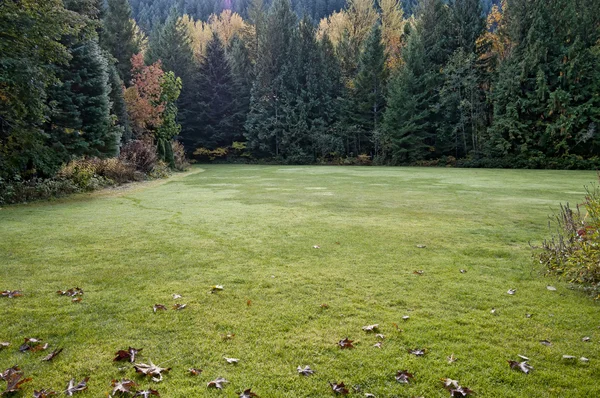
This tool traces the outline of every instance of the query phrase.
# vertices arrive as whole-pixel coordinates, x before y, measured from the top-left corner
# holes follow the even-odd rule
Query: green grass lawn
[[[474,390],[478,397],[600,397],[600,306],[565,283],[544,277],[532,259],[529,242],[538,243],[549,234],[547,219],[561,203],[582,201],[585,186],[597,180],[595,172],[349,167],[304,167],[209,165],[166,181],[50,202],[2,208],[0,212],[0,289],[23,290],[22,298],[1,298],[0,339],[12,345],[0,350],[0,371],[18,363],[32,381],[23,385],[23,396],[31,397],[34,389],[64,390],[69,379],[90,376],[88,391],[80,396],[106,397],[112,379],[131,378],[145,388],[156,388],[163,397],[232,397],[248,387],[261,397],[332,397],[328,382],[344,382],[348,387],[361,386],[356,398],[370,392],[378,397],[447,397],[439,378],[449,377]],[[142,348],[138,360],[173,368],[159,384],[137,376],[130,363],[111,361],[117,349]],[[25,336],[39,338],[50,344],[47,352],[18,352]],[[517,360],[519,354],[529,357],[534,370],[528,375],[509,368],[507,360]],[[77,286],[86,291],[80,304],[54,292]],[[381,349],[373,346],[379,339],[360,328],[374,323],[385,336]],[[408,370],[416,377],[409,386],[395,381],[397,370]],[[207,388],[205,383],[221,376],[231,382],[221,391]],[[53,362],[40,361],[54,347],[65,349]],[[355,341],[355,349],[341,350],[336,343],[346,337]],[[295,367],[308,365],[317,373],[308,377],[299,376]],[[588,363],[560,359],[564,354],[590,358]],[[407,353],[407,349],[426,348],[423,358]],[[152,312],[156,302],[169,306],[169,311]],[[187,370],[192,367],[204,369],[200,376],[190,376]],[[211,285],[223,285],[225,290],[211,295]],[[170,310],[174,303],[188,304],[182,311]],[[223,357],[240,358],[237,365],[227,364]],[[539,343],[546,338],[553,343],[549,347]],[[446,358],[453,354],[457,360],[449,364]],[[184,297],[174,301],[174,292]]]

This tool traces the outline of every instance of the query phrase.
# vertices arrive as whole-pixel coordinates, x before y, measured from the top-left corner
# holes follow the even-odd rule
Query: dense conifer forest
[[[199,161],[264,161],[288,164],[322,163],[399,165],[404,164],[542,168],[598,168],[600,151],[600,2],[593,0],[504,0],[500,2],[473,0],[292,0],[46,0],[10,0],[0,3],[0,181],[53,177],[62,165],[79,158],[112,158],[132,140],[150,143],[164,162],[173,166],[177,155],[174,140],[183,143],[187,155]]]

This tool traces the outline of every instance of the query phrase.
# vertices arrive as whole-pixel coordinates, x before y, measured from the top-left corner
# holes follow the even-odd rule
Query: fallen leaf
[[[320,249],[320,246],[316,245],[315,246],[314,244],[313,249]]]
[[[0,294],[2,297],[13,298],[22,296],[22,291],[18,290],[10,291],[12,290],[8,290],[0,292]]]
[[[162,381],[163,375],[162,377],[162,372],[169,372],[172,368],[162,368],[153,364],[152,361],[149,361],[149,364],[141,363],[134,365],[134,369],[139,373],[149,376],[151,376],[153,381],[158,382]]]
[[[224,383],[229,383],[229,381],[221,377],[218,378],[207,383],[207,387],[209,388],[213,388],[222,389]]]
[[[468,271],[464,269],[460,269],[460,273],[462,273],[463,274],[467,272]]]
[[[425,350],[423,349],[409,349],[408,352],[416,356],[424,356],[425,354]]]
[[[7,369],[1,373],[0,374],[0,379],[4,380],[8,380],[6,379],[13,374],[18,373],[20,373],[20,368],[16,365],[15,365],[12,367]]]
[[[159,392],[156,390],[150,389],[148,390],[136,391],[135,395],[133,396],[135,397],[139,396],[143,398],[149,398],[150,396],[151,395],[160,396]]]
[[[413,274],[419,275],[419,276],[423,275],[425,271],[423,270],[416,270],[412,272],[414,273]]]
[[[334,242],[336,245],[340,245],[341,243],[338,241]]]
[[[167,307],[165,305],[161,304],[156,304],[153,306],[153,310],[155,314],[158,310],[167,310]]]
[[[216,293],[216,292],[224,290],[224,287],[221,285],[213,285],[212,287],[211,285],[211,289],[210,293]]]
[[[529,361],[530,359],[528,357],[518,354],[517,356],[525,361]]]
[[[458,380],[454,380],[449,378],[442,378],[441,381],[442,382],[445,389],[459,388],[459,384]]]
[[[414,376],[406,370],[402,370],[404,371],[398,371],[395,377],[396,381],[400,383],[407,384],[409,384],[410,379],[414,380]]]
[[[239,398],[246,398],[259,397],[258,395],[251,391],[251,389],[247,389],[240,393]]]
[[[89,377],[85,377],[82,381],[75,385],[75,380],[74,378],[69,381],[67,388],[64,393],[68,396],[72,396],[74,393],[83,391],[87,389],[87,383],[89,379]]]
[[[10,346],[10,342],[0,342],[0,349]]]
[[[546,285],[547,290],[551,291],[555,291],[557,290],[556,287],[548,285],[547,287]]]
[[[249,307],[252,305],[252,301],[251,300],[247,300],[246,305],[247,303],[248,308]]]
[[[80,297],[73,297],[71,301],[74,303],[78,303],[82,301],[82,298]]]
[[[494,308],[492,308],[490,312],[491,314],[496,315],[496,309]]]
[[[297,370],[300,375],[307,376],[314,374],[315,373],[308,365],[303,368],[300,366],[297,367]]]
[[[343,382],[337,383],[331,383],[332,382],[329,383],[334,393],[339,394],[346,395],[350,392],[349,391],[346,387]]]
[[[374,325],[363,326],[362,329],[363,330],[367,332],[371,332],[376,331],[378,330],[379,324],[372,324]]]
[[[542,340],[539,342],[543,345],[547,346],[551,346],[553,344],[550,341],[546,340]]]
[[[188,371],[189,371],[191,375],[196,376],[201,374],[203,370],[198,368],[189,368]]]
[[[46,349],[48,346],[48,344],[41,345],[42,341],[41,339],[33,338],[24,338],[24,343],[19,347],[19,351],[23,352],[30,351],[34,352]]]
[[[532,366],[527,363],[527,361],[517,362],[519,361],[513,361],[509,360],[508,362],[511,368],[512,369],[516,369],[521,371],[524,373],[528,374],[533,368]]]
[[[450,397],[454,398],[465,397],[474,394],[474,391],[470,389],[467,387],[458,386],[457,388],[449,389]]]
[[[50,391],[43,389],[39,391],[34,390],[33,397],[36,398],[46,398],[52,395],[57,395],[57,393],[53,391]]]
[[[23,378],[23,373],[18,370],[15,371],[16,366],[8,370],[12,370],[3,378],[7,384],[6,388],[1,395],[6,395],[18,392],[21,388],[21,385],[32,380],[31,378]]]
[[[408,315],[406,315],[401,318],[406,321],[407,320],[410,318]]]
[[[382,342],[378,342],[373,345],[373,346],[377,348],[382,348]]]
[[[235,334],[233,333],[228,333],[224,335],[221,335],[222,339],[225,340],[232,340],[235,336]]]
[[[338,344],[342,350],[343,349],[354,348],[353,344],[351,344],[355,341],[347,339],[346,337],[338,342]]]
[[[585,357],[580,357],[580,359],[579,357],[580,361],[585,362],[589,362],[589,359]]]
[[[533,316],[531,315],[533,314],[527,313],[525,314],[526,318],[530,318]]]
[[[42,351],[47,349],[49,345],[50,344],[46,343],[44,344],[39,344],[31,346],[31,351],[34,352]]]
[[[448,363],[452,363],[456,361],[457,360],[454,355],[455,354],[451,354],[451,356],[447,357]]]
[[[365,398],[375,398],[377,397],[373,394],[369,393],[365,393]]]
[[[79,295],[83,295],[84,293],[82,289],[78,287],[77,287],[66,290],[59,290],[58,289],[57,294],[72,297]]]
[[[176,310],[181,310],[186,308],[187,306],[187,304],[182,304],[178,303],[174,305],[173,304],[173,309]]]
[[[328,309],[329,307],[329,305],[325,303],[321,304],[320,307],[324,309]]]
[[[576,357],[571,355],[564,355],[563,354],[562,359],[568,360],[572,360],[576,359]]]
[[[176,299],[182,298],[183,297],[179,294],[172,294],[173,299],[177,300]]]
[[[224,359],[225,359],[227,363],[232,364],[237,364],[239,361],[240,360],[236,358],[232,358],[224,357]]]
[[[380,334],[377,334],[374,336],[380,339],[383,340],[385,337],[383,334],[379,333]]]
[[[421,249],[426,248],[426,245],[418,244],[420,245],[416,245],[416,247]]]
[[[127,360],[132,363],[135,361],[135,356],[143,349],[137,349],[130,347],[126,350],[119,350],[115,355],[117,356],[112,360],[114,361],[118,361]]]
[[[516,293],[516,289],[510,289],[506,292],[508,293],[506,294],[513,295]]]
[[[582,342],[590,342],[591,340],[591,338],[586,336],[587,337],[583,337],[582,340]]]
[[[59,354],[63,351],[63,348],[62,348],[54,350],[52,353],[51,353],[42,359],[42,361],[51,361]]]
[[[130,389],[138,385],[134,381],[126,379],[118,380],[114,379],[113,381],[112,379],[112,385],[113,389],[111,394],[123,394],[132,392]]]

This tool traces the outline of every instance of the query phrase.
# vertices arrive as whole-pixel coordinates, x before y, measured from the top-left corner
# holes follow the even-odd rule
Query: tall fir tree
[[[192,109],[194,105],[194,97],[198,89],[196,85],[197,77],[197,67],[194,62],[194,57],[188,30],[178,17],[176,9],[173,8],[165,24],[156,26],[150,37],[148,50],[145,56],[147,65],[161,60],[163,70],[173,72],[182,82],[183,86],[177,104],[181,110],[178,114],[178,121],[182,127],[182,135],[189,136],[199,133],[201,127],[195,123]]]
[[[208,44],[206,53],[199,67],[198,80],[196,84],[197,91],[192,108],[193,117],[191,121],[198,128],[190,135],[188,131],[183,133],[184,143],[191,150],[201,147],[209,149],[214,149],[221,146],[230,146],[234,140],[240,139],[243,132],[235,129],[240,125],[236,118],[239,105],[237,98],[236,82],[230,68],[223,44],[218,35],[214,34]]]
[[[256,76],[252,90],[250,109],[246,123],[246,136],[249,148],[259,155],[279,158],[285,156],[286,150],[284,143],[287,132],[287,122],[284,117],[284,109],[290,106],[290,99],[289,92],[296,92],[297,82],[292,63],[296,60],[297,30],[296,17],[292,11],[289,0],[275,0],[270,9],[263,28],[258,35],[258,42],[256,68]]]
[[[131,7],[128,0],[107,0],[107,8],[104,14],[103,28],[101,38],[101,44],[116,60],[116,67],[122,80],[128,85],[131,78],[131,57],[140,51],[136,43],[135,24],[132,18],[132,14]]]
[[[254,67],[251,61],[250,51],[244,40],[240,37],[236,35],[232,40],[228,54],[229,67],[230,66],[237,99],[237,108],[233,120],[233,130],[237,136],[236,139],[243,140],[243,135],[245,131],[244,127],[249,110],[251,94],[252,84],[254,80]]]
[[[380,150],[379,140],[375,140],[381,124],[385,107],[385,102],[387,78],[386,59],[385,48],[382,41],[380,24],[375,24],[372,28],[371,33],[366,41],[364,50],[360,58],[357,75],[350,90],[345,118],[345,123],[353,133],[354,149],[355,154],[366,153],[378,154]]]
[[[596,131],[600,115],[600,99],[597,94],[599,83],[597,66],[599,61],[594,49],[600,37],[600,3],[590,0],[572,1],[560,0],[549,3],[539,0],[531,1],[513,0],[508,2],[507,13],[511,41],[516,44],[508,58],[500,66],[497,80],[493,87],[494,120],[490,129],[489,154],[493,156],[516,156],[523,159],[532,158],[557,157],[573,154],[592,156],[600,153],[600,140]]]

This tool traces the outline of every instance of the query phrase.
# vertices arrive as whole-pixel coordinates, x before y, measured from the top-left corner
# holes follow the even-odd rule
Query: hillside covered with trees
[[[591,168],[599,167],[600,65],[600,2],[593,0],[505,0],[498,4],[477,0],[426,0],[401,2],[397,0],[311,0],[236,1],[230,0],[106,0],[19,0],[0,3],[0,178],[6,180],[53,176],[62,164],[81,157],[114,158],[131,139],[152,143],[161,159],[173,165],[173,139],[184,143],[187,153],[199,160],[266,161],[283,163],[406,164],[457,164],[465,166]]]

